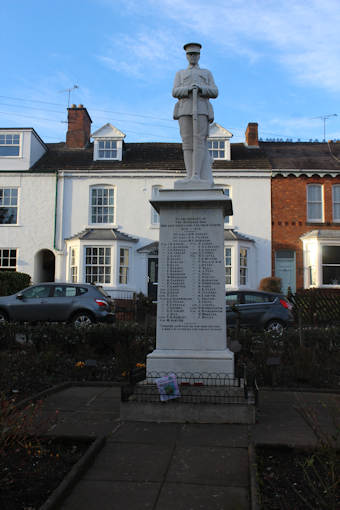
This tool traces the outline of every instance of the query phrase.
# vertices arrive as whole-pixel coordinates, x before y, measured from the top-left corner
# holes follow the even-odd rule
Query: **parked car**
[[[245,290],[231,291],[226,292],[226,305],[227,327],[235,327],[239,319],[240,327],[249,328],[263,329],[275,336],[282,336],[285,327],[293,324],[294,320],[292,312],[292,305],[284,295],[271,292]]]
[[[50,321],[71,322],[78,326],[87,325],[96,322],[114,321],[113,303],[110,297],[100,287],[89,284],[57,283],[40,283],[31,286],[13,295],[0,297],[0,322],[9,321],[27,322],[44,321]]]

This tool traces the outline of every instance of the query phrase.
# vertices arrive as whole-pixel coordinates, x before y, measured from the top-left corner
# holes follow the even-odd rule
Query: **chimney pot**
[[[79,104],[78,107],[79,108],[83,108],[84,107],[83,104]]]

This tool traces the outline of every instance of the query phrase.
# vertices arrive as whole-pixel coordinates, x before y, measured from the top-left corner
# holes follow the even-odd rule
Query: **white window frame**
[[[0,248],[0,270],[16,271],[17,270],[18,258],[18,252],[16,248]],[[10,265],[11,260],[13,260],[14,258],[15,264],[16,265]]]
[[[111,225],[109,226],[115,225],[116,205],[115,207],[116,199],[116,189],[113,185],[100,184],[90,186],[89,199],[89,225],[98,225],[102,226]],[[113,195],[113,204],[111,205],[107,204],[103,205],[99,204],[92,204],[93,196],[93,192],[96,190],[112,191]],[[93,221],[93,207],[99,208],[100,207],[112,208],[112,221]],[[98,210],[97,212],[97,220],[99,217]]]
[[[122,141],[121,139],[113,138],[106,138],[102,137],[104,138],[96,138],[94,141],[94,160],[109,161],[114,161],[116,160],[121,161],[122,159]],[[100,156],[100,151],[105,149],[106,148],[102,149],[100,147],[101,143],[106,143],[104,142],[112,143],[114,142],[116,147],[115,149],[111,148],[106,149],[110,151],[116,150],[116,155],[113,157]]]
[[[227,159],[227,139],[221,138],[208,138],[208,150],[210,155],[213,160],[223,160]],[[221,143],[223,143],[223,148],[221,147]],[[225,154],[221,155],[222,151]],[[214,156],[214,153],[218,153],[216,154]]]
[[[112,247],[107,245],[86,245],[84,248],[84,279],[85,283],[92,283],[108,285],[112,285]],[[93,268],[88,274],[87,268]],[[101,274],[100,268],[104,268],[104,272]],[[90,262],[87,261],[91,258]]]
[[[232,284],[233,280],[233,250],[231,246],[224,246],[224,255],[225,275],[225,286],[229,288]],[[227,255],[227,251],[228,249],[229,253]]]
[[[240,286],[246,286],[248,285],[249,275],[249,251],[248,247],[240,246],[239,251],[239,282]],[[241,253],[243,250],[246,252],[245,255]]]
[[[340,184],[337,184],[332,186],[332,208],[333,222],[339,223],[340,221]],[[339,196],[336,200],[336,194],[335,192],[337,188],[339,191]],[[336,208],[338,209],[338,214],[337,216],[335,212]]]
[[[151,226],[155,227],[159,227],[160,221],[159,213],[154,209],[152,205],[150,205],[151,207]],[[159,190],[163,187],[160,185],[153,185],[152,188],[151,195],[151,199],[153,200],[158,198],[159,196]]]
[[[222,185],[223,187],[223,193],[229,198],[231,198],[231,186],[226,185]],[[232,220],[231,222],[232,216],[225,216],[224,219],[224,225],[225,227],[229,227],[232,226]]]
[[[131,248],[124,246],[119,246],[118,249],[119,250],[117,255],[118,263],[118,284],[127,286],[130,282],[131,262]],[[125,259],[127,254],[127,260]]]
[[[0,131],[0,158],[19,158],[21,157],[22,147],[22,138],[21,133],[17,132]],[[14,147],[12,146],[18,147],[18,154],[12,155],[2,155],[1,152],[1,147]],[[19,138],[19,142],[14,144],[15,143],[6,143],[6,138],[10,139],[8,138],[10,137],[12,138],[17,137]],[[2,139],[3,135],[5,137],[3,141]]]
[[[340,251],[340,245],[339,243],[337,244],[329,242],[328,243],[324,242],[325,243],[320,243],[320,249],[321,247],[320,254],[320,266],[321,264],[320,280],[323,287],[332,287],[330,288],[339,287],[340,285],[340,277],[337,283],[324,283],[324,267],[340,267],[340,260],[339,258],[339,263],[333,264],[324,264],[323,261],[323,249],[328,247],[339,248]]]
[[[78,248],[74,247],[70,247],[70,282],[74,283],[78,283],[79,274],[78,257]]]
[[[314,183],[309,183],[311,184],[307,184],[306,194],[307,198],[306,203],[307,201],[307,221],[313,223],[320,223],[324,222],[324,191],[323,186],[322,184]],[[310,200],[309,197],[309,191],[312,187],[317,188],[320,190],[320,200]],[[316,217],[311,217],[310,214],[310,206],[314,205],[319,203],[321,212],[320,216]]]
[[[18,187],[12,186],[1,186],[0,189],[0,209],[15,209],[16,211],[16,222],[14,223],[5,223],[7,222],[2,223],[1,220],[1,213],[0,216],[0,226],[3,226],[18,225],[18,217],[19,211],[18,207],[19,199],[19,191]],[[5,191],[9,191],[9,203],[7,204],[4,203],[4,199]],[[16,195],[15,200],[13,199],[12,194],[14,190],[16,191]]]

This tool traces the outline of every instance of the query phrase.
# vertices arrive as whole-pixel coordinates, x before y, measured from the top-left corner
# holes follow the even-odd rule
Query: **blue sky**
[[[58,2],[32,0],[24,2],[0,2],[2,64],[0,87],[0,127],[34,127],[45,142],[65,141],[68,88],[78,85],[71,93],[71,103],[85,104],[93,121],[92,132],[109,121],[125,133],[127,142],[147,141],[175,142],[180,140],[176,121],[172,120],[174,101],[171,94],[175,71],[187,66],[183,43],[194,41],[202,44],[200,65],[211,70],[219,90],[219,97],[212,101],[216,121],[234,134],[233,142],[241,142],[248,122],[259,122],[259,135],[263,138],[319,139],[323,139],[323,116],[337,114],[326,120],[326,138],[340,138],[340,0],[287,0],[280,2],[269,0],[217,0],[210,2],[198,0],[62,0]]]

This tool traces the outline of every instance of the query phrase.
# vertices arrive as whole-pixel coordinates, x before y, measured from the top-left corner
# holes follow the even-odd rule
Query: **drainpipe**
[[[58,171],[56,171],[56,179],[55,198],[55,203],[54,222],[54,235],[53,246],[54,250],[57,250],[56,245],[56,237],[57,219],[57,213],[58,195]]]

